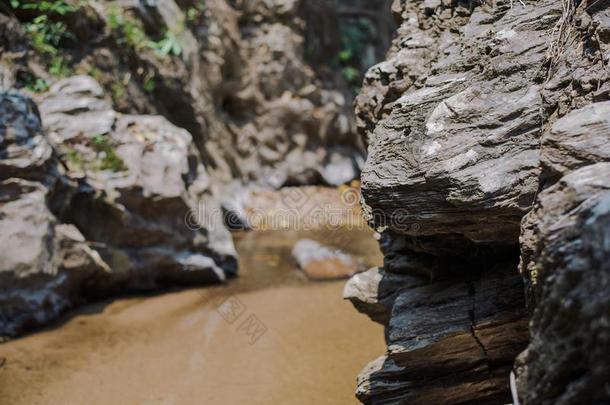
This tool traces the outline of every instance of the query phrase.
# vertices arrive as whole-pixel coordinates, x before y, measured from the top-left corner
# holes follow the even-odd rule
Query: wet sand
[[[285,232],[253,232],[237,235],[236,241],[240,253],[241,277],[224,286],[193,289],[144,297],[123,298],[88,306],[69,316],[60,324],[46,330],[0,345],[0,357],[5,358],[5,364],[0,369],[0,403],[5,404],[349,404],[357,403],[354,397],[355,377],[364,364],[385,351],[382,328],[355,311],[349,303],[342,300],[343,281],[309,282],[295,268],[289,253],[294,241],[301,237],[310,237],[328,243],[335,239],[347,244],[354,253],[361,253],[369,265],[380,261],[375,242],[366,231],[305,234]]]

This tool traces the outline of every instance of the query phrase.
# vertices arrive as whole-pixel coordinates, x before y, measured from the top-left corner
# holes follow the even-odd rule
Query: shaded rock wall
[[[529,348],[518,357],[512,393],[526,403],[600,403],[608,400],[610,394],[601,382],[610,377],[605,364],[610,296],[607,287],[608,271],[604,258],[608,255],[605,196],[607,190],[606,145],[610,142],[605,115],[609,74],[608,7],[597,2],[511,1],[480,2],[396,0],[391,7],[401,22],[387,60],[369,69],[356,105],[358,129],[368,144],[368,157],[362,173],[363,204],[372,224],[382,233],[381,246],[385,256],[384,267],[355,277],[346,285],[345,295],[360,310],[386,325],[387,354],[365,368],[359,378],[357,396],[365,403],[499,403],[510,402],[509,375],[516,357],[529,344]]]

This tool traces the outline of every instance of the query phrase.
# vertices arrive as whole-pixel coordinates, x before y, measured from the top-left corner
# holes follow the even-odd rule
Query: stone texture
[[[538,169],[538,148],[541,126],[540,105],[541,101],[539,68],[543,64],[547,48],[547,36],[540,33],[551,31],[559,11],[557,2],[539,2],[525,7],[476,7],[468,20],[458,15],[446,19],[441,11],[428,18],[414,5],[406,3],[407,20],[400,29],[406,31],[414,19],[434,21],[438,19],[441,33],[415,28],[400,45],[401,50],[420,49],[420,42],[440,48],[429,66],[419,61],[419,69],[424,69],[411,86],[406,88],[397,99],[383,106],[388,112],[372,132],[369,144],[369,155],[362,175],[364,196],[367,205],[403,222],[418,222],[418,235],[458,233],[477,243],[514,243],[518,236],[520,219],[531,205],[537,189]],[[398,50],[391,67],[416,73],[400,63]],[[457,23],[459,30],[450,29]]]
[[[530,304],[535,310],[532,317],[531,342],[521,361],[523,366],[520,370],[520,394],[525,403],[551,403],[555,404],[602,403],[610,399],[610,393],[604,385],[610,376],[610,368],[607,363],[610,332],[610,280],[608,235],[610,211],[610,157],[605,149],[610,137],[606,111],[610,102],[592,104],[571,113],[557,121],[542,143],[542,164],[546,171],[562,177],[554,183],[550,184],[539,194],[534,208],[523,220],[521,239],[522,251],[520,268],[527,281]]]
[[[0,293],[0,335],[13,335],[25,329],[43,324],[56,317],[78,299],[80,284],[84,279],[97,277],[109,270],[96,252],[87,246],[78,230],[72,226],[60,224],[50,210],[48,204],[53,197],[53,192],[60,180],[55,166],[57,161],[41,127],[37,109],[32,101],[19,95],[2,93],[0,97],[1,112],[0,117],[0,168]]]
[[[41,128],[38,110],[35,104],[31,100],[25,99],[15,94],[2,94],[0,101],[0,115],[3,121],[0,127],[0,178],[21,177],[41,180],[45,178],[49,167],[52,163],[52,150],[51,146],[45,137]]]
[[[215,241],[210,241],[203,224],[187,224],[184,220],[190,212],[199,210],[198,201],[204,199],[209,181],[204,167],[188,132],[175,126],[160,116],[123,115],[112,110],[104,101],[100,86],[91,78],[76,76],[57,83],[49,92],[41,103],[41,110],[47,131],[61,140],[56,146],[70,173],[82,173],[88,185],[79,187],[64,210],[67,219],[81,229],[87,239],[100,244],[99,250],[120,281],[145,285],[163,281],[206,281],[223,280],[225,276],[223,268],[233,275],[236,270],[236,260],[229,234],[225,232],[223,239],[217,232]],[[91,121],[91,115],[98,116],[98,122]],[[223,227],[222,221],[218,221],[217,227]]]
[[[0,223],[0,335],[13,335],[49,322],[67,309],[90,297],[99,297],[118,292],[161,287],[170,283],[193,283],[218,282],[236,273],[237,265],[233,244],[221,220],[214,224],[205,221],[211,216],[196,216],[197,222],[186,222],[187,214],[199,211],[199,201],[205,200],[209,211],[214,204],[214,198],[208,198],[208,178],[189,133],[158,116],[123,115],[112,110],[104,100],[102,88],[92,78],[77,76],[58,83],[43,97],[41,108],[48,136],[42,127],[37,108],[31,100],[15,94],[0,94],[0,139]]]
[[[504,263],[488,270],[481,275],[467,277],[459,284],[452,278],[443,278],[433,281],[415,277],[374,271],[357,275],[351,279],[345,290],[345,296],[353,302],[358,309],[386,325],[386,340],[388,344],[388,353],[367,366],[360,374],[356,394],[363,403],[453,403],[497,403],[508,395],[507,377],[515,357],[527,344],[527,324],[520,277],[514,270],[514,263]]]
[[[418,287],[426,283],[425,279],[418,277],[387,272],[382,268],[376,267],[355,275],[346,283],[343,294],[345,299],[350,300],[355,307],[361,312],[366,314],[373,320],[382,324],[387,325],[389,321],[395,301],[402,290]]]
[[[598,162],[610,161],[610,112],[610,101],[591,104],[581,109],[575,110],[555,123],[551,131],[542,139],[541,152],[541,162],[549,178],[560,177],[578,168]]]
[[[135,290],[157,288],[173,283],[188,284],[222,280],[236,273],[237,263],[232,241],[223,224],[224,211],[239,210],[244,189],[275,189],[287,185],[346,183],[358,176],[364,160],[364,146],[355,133],[351,110],[352,90],[339,74],[327,75],[319,65],[310,62],[311,33],[324,34],[324,51],[314,56],[326,56],[324,68],[333,64],[340,46],[336,21],[320,20],[328,9],[336,15],[373,18],[379,28],[389,12],[377,6],[390,0],[301,2],[292,0],[212,1],[187,0],[95,2],[80,2],[73,11],[44,15],[52,22],[62,23],[68,33],[45,54],[27,29],[41,10],[6,3],[0,7],[0,84],[3,89],[16,88],[36,99],[45,126],[42,130],[35,102],[3,92],[0,108],[0,178],[11,216],[1,219],[15,225],[13,229],[2,229],[0,234],[21,246],[34,245],[29,257],[22,248],[12,260],[2,245],[3,292],[9,311],[2,314],[0,334],[13,334],[47,322],[82,299]],[[381,43],[373,51],[381,56],[389,39],[388,28],[377,33]],[[59,227],[73,227],[69,239],[59,239]],[[18,208],[26,202],[31,218],[20,214]],[[5,285],[22,279],[14,292]],[[164,43],[173,45],[171,50],[153,49]],[[18,295],[39,297],[14,301]],[[326,40],[329,33],[334,35],[329,45]]]
[[[449,2],[396,0],[391,7],[400,24],[386,60],[370,69],[356,103],[357,126],[370,151],[362,173],[363,206],[370,223],[380,231],[385,266],[351,278],[344,292],[359,310],[386,325],[387,354],[367,366],[359,376],[356,394],[363,403],[510,403],[509,377],[515,357],[528,343],[527,303],[531,319],[529,348],[520,355],[515,370],[521,403],[606,403],[610,394],[600,381],[608,381],[607,357],[608,315],[606,219],[608,116],[608,28],[608,5],[544,1]],[[521,249],[520,271],[525,279],[526,299],[516,265],[518,243]]]
[[[81,45],[77,57],[72,58],[70,46],[66,50],[76,73],[94,76],[109,95],[115,110],[124,113],[162,115],[174,124],[189,131],[214,180],[214,185],[224,192],[227,182],[251,183],[256,182],[275,188],[285,185],[324,184],[339,185],[358,177],[364,158],[364,146],[356,135],[351,110],[352,93],[340,75],[327,77],[316,70],[319,66],[308,63],[306,51],[314,40],[306,38],[311,31],[327,36],[337,31],[337,25],[322,24],[323,10],[338,10],[344,7],[363,15],[389,14],[386,0],[359,3],[350,9],[350,2],[327,0],[315,3],[295,1],[243,1],[209,0],[201,10],[199,0],[148,2],[105,2],[87,1],[66,23]],[[180,46],[179,55],[161,55],[143,44],[134,48],[116,26],[117,15],[142,27],[155,41],[168,31]],[[379,33],[381,45],[375,52],[382,54],[389,37],[387,30]],[[32,70],[50,83],[57,79],[39,67]],[[34,52],[29,52],[29,66],[45,64]],[[92,117],[89,125],[104,125],[104,117]],[[335,35],[331,42],[338,48],[340,39]],[[270,176],[277,180],[268,185]],[[336,58],[338,51],[326,58]]]

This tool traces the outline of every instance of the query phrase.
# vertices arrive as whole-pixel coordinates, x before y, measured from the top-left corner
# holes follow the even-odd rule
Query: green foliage
[[[102,71],[98,68],[94,66],[89,69],[88,74],[90,76],[100,83],[104,82],[103,81],[104,75]]]
[[[114,172],[120,172],[128,170],[123,160],[117,155],[113,147],[105,135],[95,135],[91,140],[91,146],[97,155],[93,162],[84,158],[82,152],[74,148],[67,146],[67,150],[64,156],[67,162],[71,165],[81,170],[88,168],[95,170],[108,170]]]
[[[339,30],[340,38],[340,51],[338,55],[339,64],[342,66],[341,71],[342,76],[346,82],[355,88],[358,86],[361,80],[361,72],[363,69],[363,62],[365,58],[365,53],[367,48],[375,38],[375,31],[373,26],[369,20],[360,17],[360,19],[344,22],[340,26]]]
[[[156,42],[152,41],[148,44],[150,48],[154,49],[159,55],[163,56],[172,55],[176,56],[180,56],[182,52],[182,47],[176,35],[170,31],[166,31],[164,37],[160,40]]]
[[[340,29],[340,43],[341,51],[339,56],[342,61],[346,62],[355,59],[360,60],[366,48],[366,46],[374,37],[374,28],[368,19],[361,19],[349,23],[341,24]]]
[[[25,80],[25,88],[30,91],[38,93],[48,90],[49,86],[47,82],[43,79],[36,76],[32,74],[28,74]]]
[[[52,57],[49,67],[49,71],[52,75],[60,77],[65,77],[71,75],[71,70],[64,58],[60,56]]]
[[[159,56],[166,56],[170,55],[179,56],[182,52],[182,47],[176,35],[172,32],[166,30],[163,37],[158,41],[151,40],[145,32],[143,24],[138,20],[127,15],[126,16],[118,6],[114,6],[109,9],[108,23],[111,30],[117,33],[117,43],[122,46],[126,45],[137,51],[148,48],[154,50]]]
[[[126,89],[124,85],[119,81],[116,81],[111,84],[111,89],[112,97],[115,102],[117,102],[122,99],[125,95],[126,93]]]
[[[206,6],[204,0],[200,0],[196,6],[188,8],[186,12],[186,14],[187,22],[192,23],[198,20],[202,15],[205,10]]]
[[[32,20],[32,21],[25,24],[25,28],[30,36],[34,50],[41,54],[53,55],[57,55],[59,52],[58,48],[63,40],[68,39],[73,39],[73,35],[68,31],[66,26],[63,22],[50,20],[49,15],[39,15]]]
[[[117,154],[105,135],[97,135],[92,138],[92,143],[93,149],[97,152],[97,156],[100,162],[99,169],[104,170],[109,170],[115,172],[119,172],[128,170],[123,161]]]
[[[360,76],[360,71],[352,66],[348,66],[343,68],[341,72],[343,77],[346,82],[351,83],[352,83],[358,80]]]
[[[43,1],[19,0],[10,0],[11,7],[16,10],[29,10],[39,14],[30,21],[24,23],[25,30],[29,35],[33,50],[45,59],[48,63],[49,72],[54,75],[59,76],[64,76],[69,74],[69,69],[66,61],[60,53],[60,48],[63,42],[74,39],[74,35],[70,32],[64,22],[60,21],[56,21],[52,19],[53,14],[63,16],[75,12],[79,9],[80,5],[72,5],[67,3],[63,0]]]
[[[353,57],[353,55],[352,50],[348,49],[346,49],[339,52],[339,58],[341,62],[349,62]]]
[[[67,3],[63,0],[45,1],[47,0],[40,1],[18,0],[10,0],[10,3],[13,9],[32,10],[38,11],[42,13],[55,13],[61,15],[65,15],[74,12],[78,10],[80,6],[75,6]]]
[[[64,155],[67,161],[72,165],[77,167],[81,169],[85,166],[85,162],[80,153],[75,149],[70,148],[65,155]]]
[[[149,41],[148,37],[145,32],[141,22],[124,14],[122,10],[118,6],[114,6],[109,9],[108,22],[109,26],[111,29],[119,34],[117,41],[118,45],[127,45],[136,50],[140,50],[144,48]]]
[[[155,91],[156,85],[155,75],[153,74],[146,77],[143,84],[143,88],[146,92],[151,93]]]

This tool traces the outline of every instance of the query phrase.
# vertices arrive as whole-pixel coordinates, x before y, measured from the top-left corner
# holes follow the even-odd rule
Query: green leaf
[[[346,62],[353,58],[353,51],[350,49],[345,49],[339,53],[339,58],[342,62]]]

